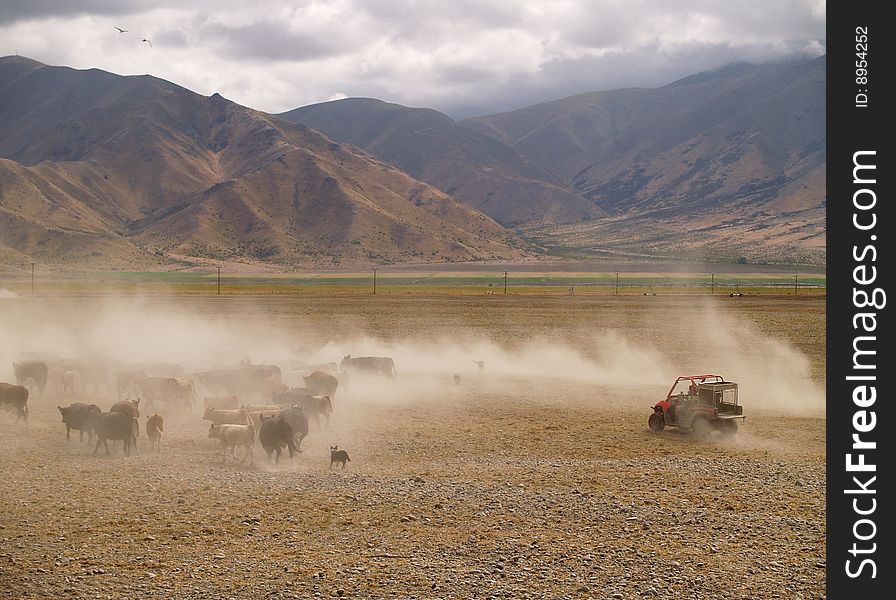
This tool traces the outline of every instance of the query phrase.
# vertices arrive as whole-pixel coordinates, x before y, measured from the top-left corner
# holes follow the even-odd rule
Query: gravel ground
[[[698,442],[672,429],[654,435],[647,427],[648,408],[669,388],[641,368],[649,353],[601,363],[613,385],[515,373],[498,377],[469,363],[458,386],[450,375],[416,374],[403,358],[395,386],[353,380],[350,396],[337,392],[331,427],[311,431],[300,455],[275,467],[256,445],[253,463],[225,463],[200,414],[167,412],[161,453],[152,453],[143,435],[138,456],[93,454],[88,441],[66,440],[57,405],[77,400],[48,394],[32,401],[27,426],[0,411],[0,597],[7,598],[739,598],[821,599],[825,590],[825,423],[823,411],[779,412],[772,401],[744,392],[747,419],[734,439]],[[158,335],[210,334],[212,327],[190,329],[184,319],[196,313],[245,330],[262,315],[284,335],[303,335],[309,348],[351,328],[386,341],[465,334],[507,347],[533,338],[561,340],[590,353],[596,330],[620,334],[630,344],[660,348],[671,369],[685,371],[714,364],[713,349],[696,356],[690,343],[696,322],[704,333],[723,319],[749,327],[729,326],[724,330],[744,343],[724,349],[730,356],[744,354],[747,366],[730,363],[740,373],[824,382],[823,300],[755,299],[706,307],[689,298],[507,299],[378,298],[375,304],[366,297],[300,298],[169,299],[181,321]],[[160,321],[147,319],[146,326],[105,315],[111,301],[88,296],[8,301],[0,322],[9,339],[51,341],[57,332],[161,346],[153,336]],[[352,456],[345,469],[329,469],[329,446],[337,444]],[[11,360],[0,347],[0,379]],[[614,377],[614,370],[634,364],[633,372]],[[94,401],[106,410],[114,399],[102,397]]]
[[[151,453],[145,440],[139,456],[92,456],[88,442],[66,441],[54,401],[35,404],[27,427],[4,416],[0,426],[0,471],[4,476],[0,522],[0,595],[12,598],[63,597],[104,598],[296,598],[319,597],[477,598],[539,597],[562,598],[819,598],[824,592],[824,420],[763,414],[750,416],[735,440],[698,442],[671,429],[655,435],[646,428],[647,411],[626,404],[630,393],[566,383],[518,380],[502,386],[469,378],[459,387],[412,402],[342,400],[329,430],[311,432],[296,460],[273,467],[257,446],[253,464],[224,464],[199,415],[171,414],[160,454]],[[339,443],[352,457],[346,468],[329,470],[328,446]]]

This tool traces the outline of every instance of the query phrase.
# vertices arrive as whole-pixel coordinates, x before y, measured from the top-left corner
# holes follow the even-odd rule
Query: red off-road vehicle
[[[737,420],[744,421],[743,407],[738,404],[738,383],[727,381],[720,375],[679,376],[665,398],[654,406],[648,421],[649,428],[654,431],[662,431],[667,425],[690,430],[696,438],[705,439],[714,429],[727,436],[736,434],[738,426]]]

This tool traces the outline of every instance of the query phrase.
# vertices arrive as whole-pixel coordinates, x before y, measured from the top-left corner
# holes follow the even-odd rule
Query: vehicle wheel
[[[725,423],[721,429],[722,435],[726,437],[731,437],[735,435],[738,430],[738,426],[737,422],[733,420],[730,420]]]
[[[692,422],[691,426],[693,437],[699,440],[707,439],[711,431],[711,426],[708,420],[704,417],[698,415]]]
[[[656,413],[651,414],[648,420],[648,424],[651,430],[655,432],[662,431],[665,426],[665,421],[663,415]]]

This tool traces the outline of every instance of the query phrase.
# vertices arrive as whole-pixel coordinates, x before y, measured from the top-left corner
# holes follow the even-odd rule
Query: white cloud
[[[232,0],[77,2],[35,0],[4,2],[0,10],[0,54],[20,54],[49,64],[102,69],[121,74],[152,74],[206,95],[217,91],[236,102],[273,113],[343,95],[376,97],[414,106],[429,106],[454,114],[468,115],[506,109],[580,92],[629,86],[659,86],[691,73],[740,60],[755,62],[817,56],[825,51],[825,6],[817,0],[731,2],[708,0],[671,3],[664,0],[514,1],[333,0],[245,3]],[[128,28],[132,33],[118,34],[112,25]],[[144,36],[153,41],[153,48],[139,42]]]

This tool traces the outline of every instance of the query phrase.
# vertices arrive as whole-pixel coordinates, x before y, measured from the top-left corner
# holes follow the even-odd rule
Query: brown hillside
[[[451,197],[351,147],[337,144],[315,131],[229,102],[218,95],[207,98],[153,77],[123,77],[95,70],[85,71],[46,66],[20,57],[0,58],[0,158],[0,205],[0,257],[80,266],[143,267],[150,265],[223,261],[248,264],[269,263],[286,267],[405,261],[457,261],[521,257],[520,243],[496,222]]]
[[[754,259],[824,262],[825,224],[825,57],[809,61],[782,65],[736,65],[714,72],[697,74],[660,89],[628,89],[584,94],[505,113],[467,120],[462,123],[507,144],[561,178],[562,182],[612,213],[615,217],[577,228],[576,248],[620,249],[671,254],[700,254],[700,248],[711,247],[730,259],[745,247]],[[561,227],[551,237],[564,246],[571,227]]]
[[[551,171],[523,157],[512,147],[453,120],[445,114],[430,109],[412,108],[368,98],[349,98],[295,109],[279,116],[317,129],[336,141],[350,143],[486,213],[504,225],[538,225],[574,222],[606,216],[604,211],[572,189],[565,188]]]

